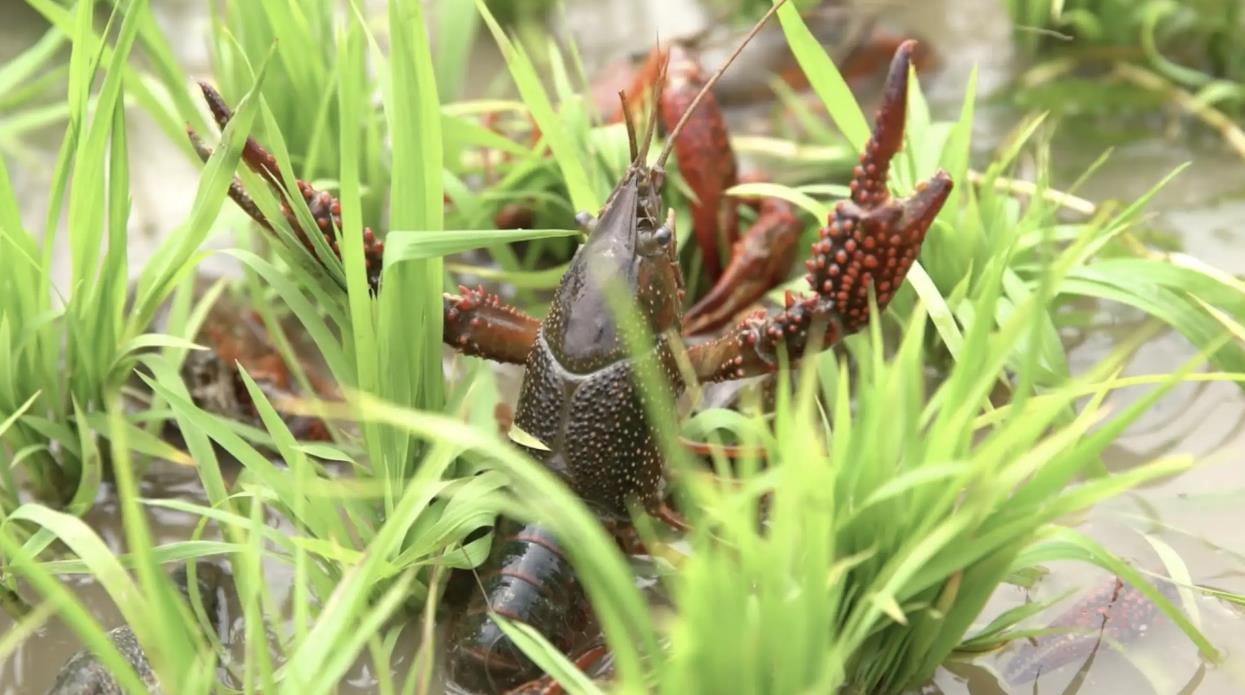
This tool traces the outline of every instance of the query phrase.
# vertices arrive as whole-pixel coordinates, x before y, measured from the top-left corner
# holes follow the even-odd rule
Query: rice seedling
[[[1068,115],[1105,115],[1134,122],[1148,120],[1166,104],[1199,120],[1221,135],[1237,153],[1245,158],[1245,137],[1234,122],[1245,97],[1245,55],[1238,49],[1243,19],[1239,3],[1223,0],[1196,0],[1192,2],[1121,2],[1114,0],[1090,0],[1071,2],[1011,0],[1006,4],[1016,25],[1016,39],[1037,63],[1018,80],[1017,102]]]
[[[1240,81],[1242,56],[1234,50],[1234,42],[1241,29],[1241,9],[1237,3],[1221,0],[1194,0],[1190,2],[1162,2],[1134,3],[1115,0],[1073,0],[1069,2],[1052,2],[1045,0],[1009,0],[1007,6],[1016,25],[1017,37],[1024,48],[1088,56],[1142,61],[1174,81],[1187,87],[1205,86],[1215,78]]]
[[[68,117],[68,102],[49,99],[55,87],[66,78],[67,66],[56,64],[66,44],[66,37],[59,31],[49,30],[35,44],[0,69],[0,93],[5,94],[0,100],[0,149],[25,161],[32,161],[36,155],[23,145],[23,137],[42,128],[63,122]]]
[[[1065,486],[1096,468],[1100,448],[1181,376],[1176,374],[1135,408],[1110,418],[1100,408],[1116,371],[1143,335],[1077,381],[993,410],[988,402],[996,381],[1007,374],[1006,355],[1039,325],[1041,296],[1018,308],[1001,329],[988,328],[987,312],[969,327],[964,357],[928,396],[922,345],[925,316],[918,311],[893,359],[883,356],[879,330],[852,342],[854,363],[828,356],[806,372],[794,399],[780,401],[771,423],[740,418],[729,427],[738,440],[765,450],[766,467],[742,465],[726,484],[705,482],[691,467],[679,468],[687,497],[696,501],[691,549],[661,576],[672,605],[655,620],[643,603],[613,593],[635,590],[620,577],[591,579],[614,567],[580,549],[589,542],[569,518],[522,502],[528,483],[519,483],[518,508],[575,539],[569,546],[598,612],[627,629],[607,634],[618,661],[645,665],[635,670],[618,669],[617,691],[731,692],[905,692],[920,686],[971,632],[976,615],[1001,581],[1036,564],[1061,559],[1093,560],[1135,581],[1145,581],[1090,540],[1056,523],[1076,510],[1143,480],[1176,474],[1194,462],[1186,457],[1161,460],[1126,473]],[[1211,657],[1214,649],[1175,608],[1155,599]],[[1092,392],[1091,403],[1066,425],[1056,424],[1070,404]],[[992,632],[1025,615],[1019,610],[989,627]],[[559,657],[547,649],[539,653],[549,664]],[[1024,382],[1031,361],[1013,378]]]
[[[983,626],[978,614],[999,585],[1041,564],[1063,559],[1097,563],[1146,591],[1142,575],[1067,525],[1069,517],[1134,486],[1181,473],[1197,463],[1178,454],[1114,475],[1101,468],[1101,452],[1170,388],[1209,360],[1219,371],[1198,378],[1242,381],[1245,287],[1221,270],[1145,248],[1132,236],[1149,196],[1070,224],[1043,178],[1024,196],[1005,175],[1032,144],[1039,120],[1025,121],[1000,155],[974,179],[968,161],[975,88],[970,82],[958,121],[934,122],[913,80],[906,143],[890,182],[901,193],[941,165],[957,182],[905,290],[866,332],[795,370],[784,368],[769,416],[706,408],[680,423],[656,417],[675,486],[694,528],[678,553],[641,521],[660,586],[656,598],[638,590],[632,567],[591,510],[563,482],[498,435],[493,406],[502,398],[497,376],[479,359],[457,358],[449,381],[443,376],[441,290],[465,274],[516,287],[515,300],[542,313],[536,290],[556,285],[565,266],[541,267],[541,253],[567,241],[575,210],[597,209],[627,161],[625,130],[593,121],[557,44],[530,32],[517,42],[483,2],[439,4],[439,26],[483,28],[500,45],[519,100],[457,100],[469,40],[431,46],[425,29],[432,21],[417,0],[389,0],[381,16],[323,1],[223,4],[211,24],[215,80],[236,110],[205,168],[196,202],[126,301],[124,95],[129,95],[181,143],[183,122],[208,135],[189,88],[144,0],[115,0],[112,24],[96,35],[89,1],[71,8],[30,0],[71,43],[69,124],[43,242],[23,229],[13,201],[0,199],[0,243],[27,262],[0,280],[0,390],[0,439],[16,463],[3,469],[0,537],[7,591],[0,601],[21,616],[0,646],[3,655],[57,613],[131,693],[145,688],[62,577],[88,573],[108,589],[162,683],[179,683],[179,692],[335,692],[357,663],[367,663],[381,693],[426,691],[435,675],[438,609],[452,570],[476,567],[487,554],[497,514],[546,523],[565,547],[612,653],[612,680],[594,684],[539,634],[517,623],[502,623],[518,645],[574,692],[900,692],[920,687],[955,649],[1004,642],[1033,608],[1017,609]],[[298,320],[344,395],[341,403],[304,403],[305,411],[331,421],[331,443],[301,442],[250,373],[239,375],[266,431],[251,431],[197,406],[179,370],[202,311],[181,288],[218,216],[235,171],[272,227],[272,254],[234,248],[252,302],[271,328],[287,312]],[[1153,391],[1117,411],[1109,407],[1112,392],[1137,383],[1117,375],[1149,332],[1135,334],[1088,372],[1071,375],[1059,331],[1081,319],[1068,306],[1076,296],[1127,304],[1179,330],[1200,357],[1152,380]],[[869,127],[832,63],[790,6],[778,15],[793,50],[844,140],[859,149]],[[160,567],[193,559],[225,559],[240,621],[222,646],[197,600],[180,601]],[[194,462],[207,502],[142,498],[135,484],[146,455]],[[97,497],[106,453],[111,455],[128,547],[121,553],[75,517]],[[843,189],[790,182],[740,185],[736,192],[783,196],[821,223]],[[295,176],[334,190],[341,203],[340,227],[303,245],[299,230],[316,228]],[[66,196],[75,281],[62,310],[50,290],[50,250]],[[760,450],[764,456],[711,460],[713,476],[679,445],[678,435]],[[145,514],[171,510],[200,520],[194,537],[157,545]],[[238,162],[252,130],[276,155],[280,192]],[[360,238],[365,224],[385,224],[385,281],[373,294]],[[495,213],[513,200],[538,201],[535,229],[493,230]],[[539,140],[511,139],[476,120],[489,112],[536,124]],[[1169,601],[1150,589],[1148,595],[1210,659],[1216,647]],[[139,415],[122,408],[119,392],[136,368],[146,389]],[[675,176],[666,197],[687,240],[686,195]],[[13,468],[23,472],[45,503],[69,502],[66,514],[20,496]],[[175,451],[147,422],[176,422],[187,451]],[[157,307],[176,295],[164,337],[148,333]],[[551,80],[536,69],[535,47],[547,48]],[[150,74],[128,63],[133,44],[143,49]],[[273,576],[288,576],[289,604],[272,587]],[[221,451],[241,465],[231,482]],[[413,658],[404,640],[413,631],[421,638]],[[499,155],[490,173],[478,154]]]
[[[218,207],[228,177],[208,176],[182,234],[171,236],[161,260],[144,269],[136,296],[128,298],[127,224],[129,209],[129,169],[123,101],[123,69],[138,32],[139,2],[132,13],[112,13],[115,38],[109,45],[92,32],[93,3],[83,3],[74,11],[67,101],[68,125],[53,172],[49,202],[41,235],[36,235],[21,221],[6,166],[0,165],[0,196],[4,196],[1,244],[14,267],[1,281],[4,310],[0,320],[3,349],[0,412],[8,422],[3,443],[12,463],[4,468],[0,507],[10,513],[20,504],[19,481],[25,479],[38,499],[81,513],[93,503],[106,470],[105,412],[118,395],[139,355],[154,348],[186,345],[185,340],[148,332],[154,315],[173,288],[173,282],[193,265],[194,253]],[[173,450],[134,426],[130,438],[137,451],[164,456],[174,455]],[[53,283],[53,259],[61,245],[67,248],[70,261],[69,285],[62,287]],[[237,157],[237,146],[224,148],[210,171],[220,171],[230,150]],[[39,57],[46,49],[39,43],[26,55]],[[91,89],[99,72],[104,75],[94,96]],[[63,239],[57,239],[62,224],[69,230]]]

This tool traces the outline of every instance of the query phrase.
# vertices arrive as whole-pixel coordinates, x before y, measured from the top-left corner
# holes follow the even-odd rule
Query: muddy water
[[[1140,566],[1157,567],[1157,558],[1146,534],[1178,550],[1196,582],[1245,594],[1245,536],[1234,531],[1245,524],[1245,466],[1245,399],[1237,388],[1223,384],[1191,384],[1178,387],[1109,450],[1108,465],[1116,470],[1170,454],[1189,453],[1205,457],[1204,463],[1188,473],[1131,494],[1093,511],[1080,521],[1081,530]],[[942,669],[928,690],[952,695],[1131,692],[1225,694],[1245,691],[1245,632],[1241,615],[1212,600],[1199,599],[1196,606],[1203,629],[1227,658],[1219,666],[1205,666],[1187,640],[1162,619],[1123,656],[1105,649],[1097,655],[1081,683],[1076,663],[1023,685],[1008,685],[1000,676],[1015,649],[984,655]],[[1174,140],[1157,137],[1117,147],[1109,163],[1079,192],[1091,200],[1134,198],[1182,162],[1194,164],[1155,199],[1153,225],[1176,236],[1186,252],[1239,276],[1245,272],[1245,187],[1241,162],[1192,126]],[[1006,83],[1016,61],[1009,44],[1009,26],[999,0],[890,1],[883,15],[891,26],[915,28],[936,50],[942,70],[924,83],[937,115],[954,114],[969,70],[978,65],[980,94],[989,94]],[[603,4],[579,0],[569,3],[565,27],[580,40],[590,66],[631,50],[643,50],[654,35],[673,36],[697,30],[710,16],[685,0],[660,0]],[[156,239],[188,210],[197,172],[182,156],[171,154],[161,135],[133,111],[132,160],[160,165],[134,168],[134,263],[141,262]],[[0,694],[43,693],[60,663],[78,646],[70,633],[53,622],[0,665]],[[1031,590],[1003,587],[987,607],[987,617],[1026,601],[1039,600],[1098,583],[1103,575],[1079,565],[1058,564]],[[1079,337],[1071,356],[1074,370],[1092,364],[1138,323],[1136,312],[1110,307],[1100,315],[1101,329]],[[43,27],[19,2],[0,5],[0,59],[6,59],[36,39]],[[1055,143],[1056,185],[1071,183],[1104,147],[1064,129]],[[1127,371],[1134,374],[1164,372],[1185,361],[1193,352],[1180,336],[1168,333],[1144,346]],[[10,159],[26,220],[41,217],[46,176],[38,158],[23,157],[19,164]],[[205,21],[196,2],[165,0],[157,5],[164,29],[181,37],[202,37]],[[1005,107],[982,104],[975,127],[978,152],[986,152],[1004,136],[1019,116]],[[199,495],[185,470],[167,470],[145,482],[145,495],[194,498]],[[116,624],[117,614],[104,594],[88,582],[73,579],[78,594],[106,625]],[[105,502],[88,520],[118,550],[124,545],[115,508]],[[170,513],[152,513],[161,541],[184,539],[191,533],[193,520]],[[174,42],[192,73],[206,71],[206,53],[202,41]],[[27,151],[54,151],[57,132],[28,135],[22,143]],[[375,680],[361,667],[343,691],[373,692]],[[274,571],[272,589],[281,597],[286,577]],[[1112,402],[1119,407],[1139,394],[1125,392]]]

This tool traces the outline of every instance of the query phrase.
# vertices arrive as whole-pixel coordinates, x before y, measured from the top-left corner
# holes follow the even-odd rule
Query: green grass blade
[[[820,43],[808,28],[801,17],[795,3],[788,2],[778,10],[777,15],[792,52],[809,82],[832,118],[856,152],[862,151],[871,134],[869,125],[841,74]]]

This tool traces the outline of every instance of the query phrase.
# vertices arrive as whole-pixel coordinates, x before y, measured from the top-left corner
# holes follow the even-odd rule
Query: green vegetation
[[[1236,0],[1069,0],[1008,0],[1007,4],[1016,28],[1016,39],[1036,63],[1019,81],[1018,102],[1062,114],[1093,114],[1133,120],[1153,116],[1160,105],[1171,104],[1219,132],[1236,152],[1245,158],[1245,137],[1233,122],[1245,105],[1245,53],[1241,49],[1245,28],[1245,14]]]
[[[1245,58],[1238,47],[1245,17],[1239,4],[1228,0],[1151,0],[1143,2],[1124,0],[1007,0],[1021,43],[1027,49],[1057,50],[1064,48],[1070,55],[1088,58],[1125,59],[1145,62],[1174,81],[1188,87],[1204,86],[1215,79],[1239,81],[1245,76]]]
[[[0,165],[0,212],[4,217],[0,247],[12,266],[0,281],[0,344],[3,379],[0,395],[4,442],[11,457],[0,481],[0,506],[9,514],[19,506],[18,476],[24,474],[37,498],[80,514],[93,504],[106,468],[106,451],[99,438],[111,431],[106,415],[121,408],[120,392],[141,353],[157,348],[183,348],[185,340],[146,332],[157,310],[197,260],[196,251],[218,210],[232,161],[219,161],[206,171],[199,197],[178,233],[171,234],[151,265],[142,269],[134,295],[127,299],[129,276],[127,245],[129,206],[129,172],[123,104],[124,67],[137,34],[139,13],[115,14],[116,40],[106,52],[93,32],[91,7],[85,2],[66,27],[74,43],[68,71],[68,126],[56,162],[42,236],[35,236],[23,225],[6,166]],[[136,452],[178,458],[173,449],[129,423],[129,439]],[[63,242],[71,261],[68,285],[54,286],[52,271],[62,223],[67,230]],[[104,75],[94,96],[91,89],[100,71]],[[43,41],[31,53],[42,54]]]
[[[358,661],[367,662],[381,693],[424,692],[433,673],[438,602],[452,569],[474,567],[486,556],[496,514],[541,520],[563,539],[614,654],[615,680],[594,685],[529,629],[511,626],[537,660],[578,692],[899,692],[920,686],[954,652],[1004,644],[1041,605],[1016,609],[983,626],[978,614],[999,585],[1055,559],[1092,562],[1144,587],[1140,573],[1065,524],[1069,515],[1198,463],[1179,454],[1115,474],[1102,467],[1102,451],[1175,384],[1195,380],[1245,381],[1245,284],[1224,272],[1147,250],[1134,235],[1149,197],[1068,221],[1042,171],[1026,195],[1008,178],[1022,153],[1046,154],[1031,117],[980,173],[969,166],[976,84],[969,82],[957,121],[935,122],[913,82],[906,145],[893,167],[892,187],[903,193],[941,165],[957,183],[903,292],[868,331],[782,375],[776,409],[766,416],[710,408],[663,430],[675,489],[695,525],[685,551],[654,562],[673,611],[654,612],[611,537],[564,485],[497,434],[498,376],[480,359],[456,357],[448,380],[443,373],[440,294],[464,274],[513,289],[515,301],[541,316],[541,291],[557,285],[573,242],[573,212],[598,209],[628,160],[624,128],[594,122],[577,53],[529,27],[519,43],[481,1],[443,0],[430,18],[419,0],[390,0],[380,16],[327,0],[222,3],[210,26],[214,81],[236,109],[183,220],[174,220],[149,266],[131,274],[126,256],[129,189],[125,101],[143,108],[190,157],[183,125],[210,132],[147,0],[113,0],[107,24],[96,22],[101,3],[28,0],[54,27],[43,41],[0,72],[0,85],[27,85],[68,44],[66,131],[42,225],[25,224],[0,158],[0,257],[13,261],[0,286],[0,603],[15,620],[0,649],[9,655],[55,614],[136,693],[143,689],[64,576],[89,573],[103,586],[144,645],[160,678],[186,692],[330,692]],[[307,393],[312,392],[279,320],[295,318],[345,399],[304,406],[331,422],[332,442],[298,442],[254,379],[242,373],[266,430],[249,428],[197,407],[178,371],[220,286],[196,300],[191,280],[213,229],[237,230],[243,218],[225,199],[236,171],[277,233],[238,233],[231,254],[245,271],[239,284]],[[238,164],[251,132],[275,153],[289,191],[301,177],[342,199],[341,240],[359,239],[364,226],[387,228],[384,285],[371,296],[359,244],[343,241],[341,262],[318,240],[314,257],[298,243],[266,181]],[[778,13],[787,39],[836,127],[813,130],[806,144],[860,147],[869,133],[861,109],[792,6]],[[162,577],[168,565],[194,558],[222,559],[230,568],[243,626],[224,647]],[[1060,331],[1087,323],[1084,298],[1130,305],[1154,320],[1085,373],[1071,373]],[[783,196],[803,209],[810,235],[845,189],[828,183],[854,156],[801,166],[798,180],[739,186],[736,192]],[[1181,333],[1201,356],[1169,374],[1120,378],[1125,363],[1162,323]],[[207,503],[144,497],[137,486],[147,463],[158,458],[195,466]],[[470,48],[477,37],[497,42],[509,68],[496,99],[460,99]],[[128,553],[110,547],[83,520],[107,475],[114,475]],[[713,461],[714,481],[675,441],[678,434],[761,447],[766,460]],[[698,275],[685,187],[675,171],[668,187],[689,279]],[[156,544],[148,512],[176,511],[200,522],[191,538]],[[509,202],[532,207],[533,230],[494,230],[494,217]],[[1147,591],[1209,659],[1216,648],[1170,601]],[[1114,391],[1141,385],[1153,389],[1124,408],[1106,407]],[[52,281],[58,244],[70,251],[68,284]],[[288,605],[273,595],[273,566],[290,578]],[[159,438],[169,421],[183,433],[185,452]],[[417,655],[395,670],[411,634],[420,636]],[[424,28],[435,20],[446,40],[430,45]],[[653,549],[663,541],[643,522],[640,531]],[[310,229],[312,213],[301,203],[294,214]],[[219,663],[230,691],[214,682]]]

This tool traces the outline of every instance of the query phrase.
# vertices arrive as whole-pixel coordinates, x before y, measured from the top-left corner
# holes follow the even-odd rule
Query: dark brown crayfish
[[[677,365],[680,351],[701,383],[738,379],[776,371],[781,352],[798,361],[810,347],[827,348],[868,323],[871,293],[882,310],[898,291],[953,183],[941,170],[906,199],[892,198],[887,187],[889,164],[902,145],[909,72],[915,41],[899,46],[892,62],[874,132],[854,170],[850,198],[838,203],[812,248],[807,277],[813,293],[801,297],[788,293],[784,308],[775,314],[753,313],[718,338],[687,347],[676,337],[683,332],[683,281],[676,254],[673,210],[663,210],[664,165],[686,120],[670,129],[665,149],[648,165],[655,116],[640,138],[628,118],[632,162],[597,217],[578,216],[589,235],[560,282],[546,318],[537,320],[479,289],[444,296],[444,342],[466,354],[527,366],[511,438],[558,474],[606,522],[627,524],[633,503],[675,527],[684,524],[663,502],[665,479],[662,453],[645,409],[653,397],[634,378],[642,361],[664,376],[665,398],[677,396],[686,386]],[[530,625],[570,652],[567,635],[585,626],[587,604],[554,538],[539,527],[530,525],[499,539],[481,572],[488,592],[475,601],[450,641],[451,678],[470,687],[497,691],[515,687],[541,674],[492,622],[492,612]],[[331,246],[341,205],[330,195],[301,182],[299,191]],[[253,140],[248,140],[243,160],[285,195],[274,159]],[[606,294],[621,287],[635,299],[639,325],[616,318]],[[372,289],[379,289],[382,245],[369,230],[363,239]],[[203,84],[203,92],[222,128],[232,114],[213,88]],[[236,182],[229,195],[264,227],[271,227]],[[646,335],[645,351],[635,356],[628,339]],[[286,203],[285,212],[295,230],[301,229]],[[710,90],[720,71],[702,87],[701,96]],[[201,154],[209,150],[191,134]]]
[[[1158,607],[1135,587],[1114,576],[1097,586],[1078,602],[1061,614],[1046,628],[1050,633],[1019,642],[1011,658],[1004,667],[1003,675],[1009,684],[1018,685],[1034,681],[1046,674],[1074,665],[1083,668],[1088,661],[1096,657],[1101,647],[1122,651],[1144,636],[1165,619]],[[1179,605],[1180,599],[1177,586],[1160,578],[1153,585],[1165,598]]]

